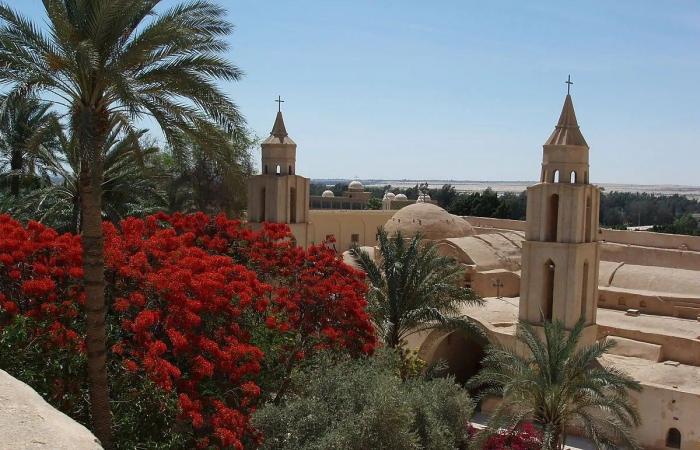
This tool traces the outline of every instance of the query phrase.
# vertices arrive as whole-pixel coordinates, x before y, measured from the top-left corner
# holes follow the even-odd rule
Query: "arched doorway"
[[[458,330],[451,332],[442,338],[435,349],[428,363],[431,364],[443,360],[447,365],[447,370],[449,374],[455,377],[455,381],[461,384],[465,383],[481,369],[481,361],[485,355],[484,351],[484,347],[486,343],[483,339],[476,338],[469,335],[465,331]]]

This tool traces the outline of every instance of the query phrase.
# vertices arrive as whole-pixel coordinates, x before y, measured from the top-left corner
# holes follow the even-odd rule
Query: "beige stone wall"
[[[659,249],[686,250],[696,252],[700,252],[700,236],[693,236],[637,231],[616,230],[601,228],[598,235],[598,240],[610,243],[647,247]],[[527,226],[526,221],[470,216],[461,216],[475,227],[502,229],[518,231],[526,231]]]
[[[641,444],[648,449],[666,449],[666,434],[670,428],[677,428],[681,433],[681,450],[697,450],[700,446],[700,394],[675,391],[662,386],[650,385],[644,385],[642,393],[632,393],[632,397],[638,406],[642,420],[642,425],[636,431],[636,435]]]
[[[323,242],[327,236],[332,235],[336,238],[336,251],[341,252],[351,249],[353,234],[358,239],[356,243],[362,246],[376,246],[376,235],[378,228],[382,226],[391,218],[395,211],[375,210],[309,210],[309,226],[308,235],[310,244]]]

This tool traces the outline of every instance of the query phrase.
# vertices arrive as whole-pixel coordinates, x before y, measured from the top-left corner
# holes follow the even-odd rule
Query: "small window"
[[[554,173],[554,177],[553,181],[556,183],[559,183],[560,181],[560,174],[559,170],[556,170]]]
[[[670,428],[667,433],[666,442],[666,448],[674,448],[681,449],[681,434],[679,430],[675,428]]]
[[[280,165],[277,165],[276,168],[276,173],[277,175],[281,175],[281,169]]]
[[[574,171],[573,170],[570,174],[570,183],[572,184],[576,183],[576,172]]]
[[[264,174],[268,174],[268,167],[266,164],[264,167]]]
[[[354,243],[358,243],[359,241],[359,234],[351,234],[351,242]]]

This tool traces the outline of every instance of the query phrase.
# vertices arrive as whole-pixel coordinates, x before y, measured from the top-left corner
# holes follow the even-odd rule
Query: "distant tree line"
[[[646,193],[614,192],[601,193],[600,220],[601,226],[617,229],[625,229],[631,226],[651,225],[653,231],[676,234],[700,235],[699,223],[691,214],[700,213],[700,201],[681,195],[657,195]],[[526,192],[497,194],[493,189],[488,188],[481,192],[458,192],[452,184],[446,184],[439,188],[429,188],[426,182],[407,188],[397,188],[390,185],[380,186],[369,186],[364,189],[372,193],[371,208],[381,209],[380,201],[386,192],[403,193],[410,199],[416,200],[420,192],[427,192],[436,203],[454,215],[488,217],[521,220],[526,219]],[[348,183],[339,183],[331,187],[320,184],[311,184],[311,195],[320,195],[324,190],[330,189],[337,197],[347,190]]]

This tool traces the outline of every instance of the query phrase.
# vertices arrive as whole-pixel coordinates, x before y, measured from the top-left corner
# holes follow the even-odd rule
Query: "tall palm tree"
[[[140,130],[134,133],[124,134],[119,123],[110,133],[105,144],[104,157],[104,173],[102,187],[102,196],[103,219],[116,222],[128,216],[149,214],[161,209],[166,205],[165,195],[158,186],[162,175],[148,162],[159,154],[159,148],[142,143],[146,130]],[[76,233],[81,232],[80,196],[78,176],[82,169],[76,139],[61,132],[58,144],[53,151],[40,151],[37,155],[38,161],[45,171],[53,175],[52,179],[46,186],[31,191],[24,197],[22,202],[14,205],[9,211],[17,218],[33,218],[58,230]]]
[[[195,0],[179,4],[163,12],[155,11],[161,0],[43,0],[48,19],[46,32],[5,4],[0,4],[0,82],[10,85],[11,92],[48,94],[47,98],[64,107],[69,127],[76,138],[81,162],[78,180],[81,200],[84,277],[86,295],[88,372],[94,431],[105,447],[112,447],[108,384],[106,368],[104,277],[104,251],[102,225],[102,192],[105,142],[116,119],[128,127],[144,117],[154,118],[170,143],[180,142],[185,134],[199,141],[204,149],[222,142],[221,129],[230,134],[243,120],[235,105],[215,84],[216,80],[238,80],[243,73],[219,55],[227,49],[226,37],[233,27],[225,20],[225,10],[205,0]]]
[[[518,326],[516,337],[526,351],[498,346],[489,347],[482,362],[482,370],[468,382],[473,387],[483,387],[482,395],[497,395],[503,399],[492,415],[487,429],[482,438],[503,427],[512,429],[524,420],[533,420],[543,431],[543,449],[563,449],[565,430],[573,426],[580,427],[598,448],[615,448],[616,444],[630,448],[640,448],[632,432],[640,422],[639,414],[629,399],[629,390],[641,391],[640,384],[615,368],[603,365],[599,359],[615,345],[612,340],[602,340],[587,346],[577,345],[585,324],[582,320],[568,333],[560,322],[545,322],[543,339],[539,337],[530,325],[522,323]]]
[[[33,96],[20,93],[14,93],[10,95],[4,95],[0,97],[0,152],[1,158],[9,162],[9,178],[10,194],[15,197],[19,196],[23,176],[32,174],[33,168],[31,164],[27,164],[33,157],[43,146],[50,145],[54,142],[55,134],[58,125],[56,115],[50,111],[51,104],[40,100]]]
[[[452,258],[441,256],[433,242],[422,241],[420,234],[407,241],[400,232],[390,236],[383,228],[378,231],[378,245],[379,253],[377,262],[365,251],[357,247],[351,249],[351,255],[362,270],[366,273],[370,286],[368,298],[370,311],[376,327],[386,346],[393,348],[398,347],[409,335],[434,328],[456,329],[461,328],[471,332],[476,331],[471,322],[459,313],[462,307],[481,304],[482,300],[470,289],[462,286],[463,268]]]

